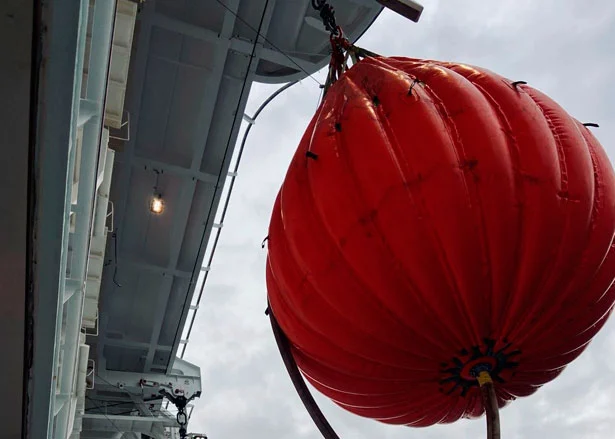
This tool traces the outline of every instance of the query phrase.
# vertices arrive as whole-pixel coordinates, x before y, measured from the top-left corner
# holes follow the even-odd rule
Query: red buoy
[[[466,65],[400,58],[367,58],[351,68],[330,88],[299,145],[277,199],[270,224],[267,280],[270,308],[290,342],[292,353],[302,373],[318,390],[349,411],[388,423],[424,426],[482,415],[485,408],[479,385],[490,376],[499,407],[520,396],[528,396],[553,379],[581,352],[604,324],[614,304],[615,177],[605,152],[590,131],[544,94],[520,82],[514,83],[489,71]]]

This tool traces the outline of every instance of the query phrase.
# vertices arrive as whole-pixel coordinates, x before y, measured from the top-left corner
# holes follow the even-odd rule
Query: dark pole
[[[500,429],[499,408],[496,394],[494,386],[488,371],[481,371],[477,379],[479,384],[486,415],[487,425],[487,439],[501,439]]]

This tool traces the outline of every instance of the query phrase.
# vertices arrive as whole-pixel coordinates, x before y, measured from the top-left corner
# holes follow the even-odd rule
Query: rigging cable
[[[253,122],[248,125],[242,139],[235,164],[232,174],[228,192],[224,204],[219,222],[223,225],[229,205],[231,194],[235,184],[236,177],[245,147],[247,138],[254,123]],[[275,91],[261,104],[251,118],[252,121],[256,120],[260,114],[270,102],[283,92],[298,83],[300,81],[296,80],[286,84]],[[211,266],[221,233],[221,228],[218,228],[206,267]],[[204,276],[195,305],[197,309],[200,304],[209,273],[209,270],[205,272]],[[187,340],[190,337],[196,314],[196,309],[193,313],[186,337]],[[183,358],[188,344],[183,344],[182,350],[180,358]]]
[[[295,60],[274,44],[264,36],[261,32],[261,25],[258,30],[251,26],[247,21],[243,19],[234,11],[224,4],[222,0],[215,0],[236,18],[257,34],[256,40],[260,37],[291,62],[304,73],[314,81],[320,86],[323,86],[313,75],[308,72],[299,64]]]

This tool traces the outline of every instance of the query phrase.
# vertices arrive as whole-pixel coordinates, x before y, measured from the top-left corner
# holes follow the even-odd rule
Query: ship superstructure
[[[12,213],[14,244],[9,239],[2,253],[26,262],[7,270],[6,285],[27,285],[25,294],[14,297],[15,304],[27,307],[26,321],[5,319],[3,335],[22,329],[25,337],[11,339],[11,355],[24,360],[3,367],[16,378],[10,390],[19,402],[6,411],[8,437],[55,438],[179,438],[177,407],[184,405],[187,419],[194,396],[210,397],[202,386],[199,367],[182,359],[199,306],[207,306],[203,293],[216,240],[222,226],[218,205],[229,196],[237,158],[233,153],[241,123],[253,123],[243,113],[253,82],[281,83],[302,79],[329,63],[329,37],[310,1],[260,0],[58,0],[51,2],[7,2],[1,7],[5,17],[12,17],[16,25],[2,28],[5,39],[29,37],[9,52],[20,65],[5,75],[23,75],[10,93],[23,104],[14,108],[11,140],[24,146],[14,151],[15,168],[6,177],[19,190],[6,194]],[[375,0],[339,0],[335,2],[337,20],[350,40],[358,39],[384,7]],[[22,234],[29,247],[16,245]]]

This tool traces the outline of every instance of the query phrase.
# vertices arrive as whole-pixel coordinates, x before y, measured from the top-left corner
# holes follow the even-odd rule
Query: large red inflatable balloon
[[[293,355],[303,374],[313,386],[350,412],[389,423],[423,426],[482,415],[484,408],[476,376],[486,370],[493,380],[499,406],[532,393],[555,377],[581,353],[605,322],[614,304],[615,253],[612,246],[615,229],[615,177],[605,152],[589,130],[541,92],[479,68],[458,64],[400,58],[367,58],[350,69],[331,87],[302,139],[276,201],[270,226],[267,279],[270,307],[291,344]]]

